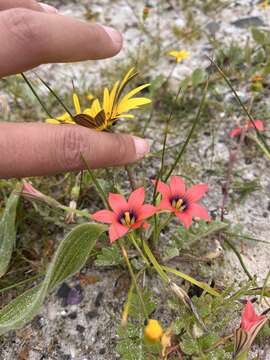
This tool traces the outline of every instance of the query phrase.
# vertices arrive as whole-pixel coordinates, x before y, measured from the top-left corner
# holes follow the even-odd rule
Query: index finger
[[[97,24],[91,24],[69,17],[58,14],[49,14],[20,8],[7,10],[0,12],[0,77],[24,71],[37,66],[43,63],[70,62],[105,58],[113,56],[119,52],[122,46],[122,39],[121,35],[117,30]]]

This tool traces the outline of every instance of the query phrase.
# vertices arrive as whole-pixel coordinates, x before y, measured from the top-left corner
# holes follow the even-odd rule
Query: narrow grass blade
[[[43,102],[35,90],[33,86],[24,73],[21,73],[21,75],[28,86],[40,104],[43,109],[47,114],[50,118],[54,118],[53,117],[50,113],[47,108],[44,104]]]
[[[110,208],[110,206],[108,202],[107,197],[104,191],[98,181],[86,160],[85,159],[82,153],[81,155],[82,161],[83,161],[89,173],[91,179],[95,186],[97,191],[101,198],[106,208]]]
[[[73,120],[73,116],[72,114],[68,108],[61,99],[55,92],[48,84],[48,83],[43,80],[42,78],[37,75],[37,76],[39,79],[43,84],[56,99],[63,108],[69,115]]]
[[[191,128],[186,140],[183,145],[174,162],[171,168],[165,177],[164,181],[166,182],[169,178],[173,172],[179,162],[187,147],[189,143],[200,120],[200,117],[204,106],[207,93],[208,89],[209,79],[209,77],[206,82],[202,97],[197,114],[194,120]]]
[[[167,272],[175,275],[182,278],[183,279],[204,290],[215,297],[220,296],[220,293],[219,293],[208,285],[208,284],[198,281],[190,276],[172,268],[166,266],[162,266],[162,269]]]

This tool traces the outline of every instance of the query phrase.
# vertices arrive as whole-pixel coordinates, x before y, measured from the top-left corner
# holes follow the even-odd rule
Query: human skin
[[[31,0],[0,0],[0,78],[25,71],[43,64],[52,63],[74,62],[95,59],[101,59],[111,57],[117,54],[122,49],[122,36],[117,30],[98,24],[90,24],[62,15],[53,7]],[[54,125],[35,122],[18,122],[14,123],[0,122],[0,178],[6,178],[51,175],[68,171],[77,171],[85,168],[85,163],[82,159],[82,155],[91,168],[96,168],[128,164],[142,158],[149,150],[149,146],[146,140],[129,135],[99,132],[76,125]]]

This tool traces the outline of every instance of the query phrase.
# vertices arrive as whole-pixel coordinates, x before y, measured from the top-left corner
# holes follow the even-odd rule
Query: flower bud
[[[160,324],[157,320],[151,319],[149,319],[147,324],[144,330],[144,335],[146,339],[150,342],[154,343],[156,342],[160,342],[162,337],[164,333],[162,328]]]

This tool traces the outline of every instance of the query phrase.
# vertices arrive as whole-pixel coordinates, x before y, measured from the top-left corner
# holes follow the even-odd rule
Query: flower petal
[[[111,223],[115,221],[116,220],[116,216],[114,212],[107,210],[101,210],[89,216],[94,220],[100,222],[107,223]]]
[[[164,199],[165,198],[169,198],[171,195],[171,193],[169,185],[168,185],[163,182],[159,180],[152,180],[152,182],[155,186],[158,181],[157,188],[157,192],[161,193]]]
[[[73,96],[73,102],[76,115],[77,114],[81,113],[81,108],[79,98],[78,96],[74,91]]]
[[[176,195],[180,195],[185,193],[185,183],[181,177],[179,176],[172,176],[170,182],[170,187],[172,196]]]
[[[150,217],[156,213],[157,212],[157,208],[152,205],[148,204],[144,204],[146,205],[142,205],[140,209],[138,211],[138,220],[142,220]]]
[[[139,209],[142,205],[144,201],[145,195],[145,191],[143,187],[140,187],[131,193],[128,200],[128,206],[132,209],[139,211]]]
[[[206,184],[198,184],[193,186],[186,192],[186,196],[190,203],[195,202],[202,198],[208,190],[208,185]]]
[[[262,321],[264,321],[266,317],[265,315],[257,315],[251,302],[252,301],[247,301],[247,302],[244,309],[243,308],[241,323],[241,327],[244,331],[249,332],[251,329]]]
[[[142,221],[138,220],[140,221],[138,221],[134,224],[130,226],[133,230],[134,228],[134,230],[139,228],[142,227]]]
[[[110,206],[114,212],[118,214],[120,212],[126,210],[128,206],[127,202],[123,196],[119,194],[111,193],[109,193],[108,201],[109,201]]]
[[[175,213],[179,220],[181,221],[185,228],[189,228],[192,223],[192,216],[187,212],[177,212]]]
[[[191,203],[189,207],[188,206],[188,211],[190,212],[193,217],[197,217],[204,220],[209,221],[211,219],[206,209],[202,206],[196,203]]]
[[[119,238],[125,235],[129,230],[129,228],[120,224],[116,222],[115,222],[110,226],[109,231],[109,235],[110,241],[111,243],[118,239]]]
[[[258,131],[264,131],[264,123],[260,120],[254,120],[254,123]],[[249,120],[248,127],[249,129],[253,129],[254,127],[252,122],[250,121]]]
[[[175,208],[173,208],[170,202],[167,198],[163,199],[162,199],[158,206],[158,210],[166,210],[174,212],[175,210]]]
[[[229,136],[231,137],[235,137],[241,133],[242,129],[241,127],[238,127],[234,128],[234,129],[230,131]]]

